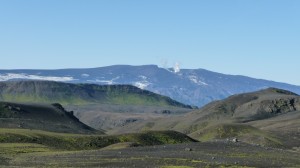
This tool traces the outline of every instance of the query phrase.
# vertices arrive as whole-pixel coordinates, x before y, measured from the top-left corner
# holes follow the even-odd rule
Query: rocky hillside
[[[166,129],[175,130],[185,133],[198,140],[205,141],[215,139],[220,139],[237,137],[251,143],[255,143],[271,145],[282,145],[289,146],[290,144],[299,145],[300,135],[299,129],[300,117],[300,96],[289,91],[273,88],[267,89],[255,92],[230,96],[229,98],[211,103],[198,110],[186,114],[182,116],[170,117],[167,119],[164,118],[160,120],[150,120],[129,125],[125,127],[112,131],[113,133],[130,131],[135,132],[143,130],[162,130]]]

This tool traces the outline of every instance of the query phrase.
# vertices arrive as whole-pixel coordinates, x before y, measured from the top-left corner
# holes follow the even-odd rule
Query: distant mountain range
[[[274,87],[291,91],[300,94],[300,86],[297,86],[288,84],[236,75],[227,75],[202,69],[169,69],[161,68],[155,65],[134,66],[124,65],[115,65],[106,67],[83,69],[70,69],[48,70],[0,70],[0,81],[10,81],[26,79],[29,80],[46,80],[73,83],[89,83],[105,85],[110,84],[127,84],[136,86],[142,89],[146,89],[155,93],[164,95],[183,103],[198,106],[202,106],[212,101],[222,99],[234,94],[256,91],[262,89],[270,87]]]

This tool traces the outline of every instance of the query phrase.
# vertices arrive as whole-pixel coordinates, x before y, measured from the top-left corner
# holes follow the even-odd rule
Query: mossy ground
[[[160,168],[192,168],[194,167],[186,166],[163,166]]]
[[[38,130],[22,129],[8,129],[0,128],[0,165],[7,165],[11,162],[18,163],[23,162],[17,166],[31,166],[37,164],[30,161],[25,164],[23,161],[37,157],[44,157],[46,161],[48,156],[56,156],[63,157],[67,155],[87,153],[94,150],[116,150],[139,146],[160,145],[193,142],[196,141],[183,134],[172,131],[163,131],[147,132],[135,134],[129,134],[108,136],[102,135],[85,135],[79,134],[57,133]],[[43,163],[46,166],[58,166],[56,167],[67,166],[63,162],[50,161]],[[84,166],[93,161],[89,160],[84,160],[78,165]],[[117,159],[104,159],[99,159],[108,162],[114,161]],[[99,162],[99,160],[94,160],[93,158],[94,162]]]
[[[173,131],[156,131],[141,133],[132,134],[116,135],[107,136],[101,135],[87,135],[79,134],[57,133],[49,132],[45,131],[24,129],[8,129],[0,128],[0,143],[32,143],[44,145],[55,149],[68,150],[83,150],[98,149],[114,144],[118,143],[131,142],[135,143],[141,146],[153,145],[172,144],[189,142],[193,142],[194,140],[183,134]]]

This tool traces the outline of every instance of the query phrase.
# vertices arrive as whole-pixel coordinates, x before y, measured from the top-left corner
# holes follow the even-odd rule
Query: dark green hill
[[[235,95],[223,100],[210,103],[202,108],[194,111],[182,116],[170,117],[167,119],[162,119],[150,120],[138,123],[134,123],[125,127],[111,131],[111,133],[131,131],[135,132],[143,130],[176,130],[187,134],[194,138],[204,141],[215,139],[219,139],[237,137],[247,142],[268,145],[285,145],[291,143],[290,139],[297,139],[292,142],[296,145],[300,145],[299,143],[294,143],[295,142],[300,139],[299,125],[300,121],[299,115],[300,111],[300,96],[291,92],[274,88],[270,88],[263,90],[250,93]]]
[[[0,102],[0,128],[21,128],[43,130],[55,132],[76,133],[102,133],[104,132],[94,130],[94,129],[80,122],[73,114],[73,112],[69,112],[65,111],[63,107],[59,104],[46,105],[38,104],[24,104],[16,103]]]
[[[190,106],[182,104],[167,97],[159,95],[149,91],[143,90],[133,86],[129,85],[106,85],[84,84],[73,84],[63,83],[48,81],[13,81],[9,82],[0,82],[0,100],[3,101],[15,102],[46,103],[59,103],[65,105],[71,104],[74,105],[97,104],[102,104],[143,105],[168,106],[180,107],[187,108],[191,108]]]
[[[8,82],[0,82],[0,101],[27,103],[47,103],[45,104],[60,103],[69,111],[74,111],[74,115],[86,124],[96,129],[104,129],[106,130],[121,126],[127,125],[128,123],[146,120],[150,118],[156,118],[167,115],[176,115],[188,112],[192,110],[192,107],[173,100],[167,97],[144,90],[138,88],[130,85],[106,85],[84,84],[72,84],[49,81],[12,81]]]

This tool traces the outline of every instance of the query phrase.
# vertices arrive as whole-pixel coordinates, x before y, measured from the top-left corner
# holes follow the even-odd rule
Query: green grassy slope
[[[74,105],[97,104],[102,104],[143,105],[168,106],[182,107],[187,108],[191,108],[191,107],[178,102],[171,99],[167,97],[159,95],[149,91],[143,90],[133,86],[127,85],[107,85],[103,86],[91,84],[71,84],[48,81],[15,81],[11,82],[0,82],[0,101],[20,102],[43,103],[59,103],[65,105],[70,104]]]

